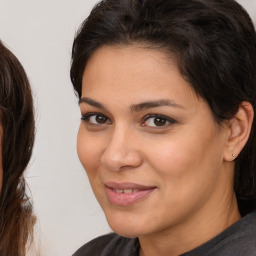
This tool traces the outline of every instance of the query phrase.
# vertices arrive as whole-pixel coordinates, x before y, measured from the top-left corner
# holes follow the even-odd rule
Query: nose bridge
[[[140,166],[142,159],[138,150],[135,135],[130,128],[123,124],[115,127],[112,132],[107,145],[102,155],[101,161],[107,168],[113,171],[117,171],[124,167],[131,167],[129,168]]]

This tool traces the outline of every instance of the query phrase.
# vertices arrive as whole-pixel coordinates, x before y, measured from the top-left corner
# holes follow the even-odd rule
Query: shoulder
[[[73,254],[73,256],[92,256],[90,255],[99,256],[109,256],[107,255],[116,256],[137,256],[138,244],[139,244],[137,240],[138,239],[131,239],[122,237],[114,233],[109,233],[111,234],[104,235],[92,240],[84,245]]]
[[[255,211],[243,217],[240,221],[239,221],[232,226],[227,230],[227,234],[228,234],[225,240],[223,241],[225,241],[227,245],[227,249],[232,253],[231,255],[255,256],[256,256],[256,211]]]
[[[256,211],[247,215],[214,238],[201,246],[187,253],[183,254],[185,256],[197,256],[201,255],[208,256],[256,256]]]
[[[85,244],[80,248],[77,250],[73,256],[88,255],[96,255],[95,253],[97,253],[103,251],[110,243],[114,244],[118,241],[116,241],[118,238],[116,234],[112,233],[110,234],[104,235],[96,238]]]

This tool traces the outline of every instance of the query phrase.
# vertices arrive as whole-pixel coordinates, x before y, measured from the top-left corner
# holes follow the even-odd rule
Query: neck
[[[140,244],[141,248],[140,252],[140,256],[175,256],[189,251],[203,244],[211,239],[239,220],[241,217],[238,208],[235,193],[233,193],[231,202],[227,206],[227,201],[224,199],[222,203],[225,205],[225,209],[219,205],[214,209],[210,211],[203,211],[192,216],[189,221],[184,223],[173,226],[166,230],[156,233],[139,237]]]

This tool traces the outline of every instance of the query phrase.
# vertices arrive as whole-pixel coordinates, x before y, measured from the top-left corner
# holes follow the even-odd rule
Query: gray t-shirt
[[[247,215],[215,237],[204,244],[186,253],[182,254],[182,256],[256,256],[256,211]],[[140,247],[138,238],[132,239],[121,237],[114,233],[112,233],[97,238],[89,242],[80,248],[73,256],[139,256],[139,251]]]

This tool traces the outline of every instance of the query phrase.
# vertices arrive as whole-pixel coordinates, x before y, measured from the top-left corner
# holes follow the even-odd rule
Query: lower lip
[[[144,190],[140,190],[134,193],[119,193],[115,192],[112,188],[106,187],[106,190],[108,198],[111,203],[115,205],[122,206],[131,205],[136,203],[140,201],[146,197],[150,194],[156,189],[154,188]]]

